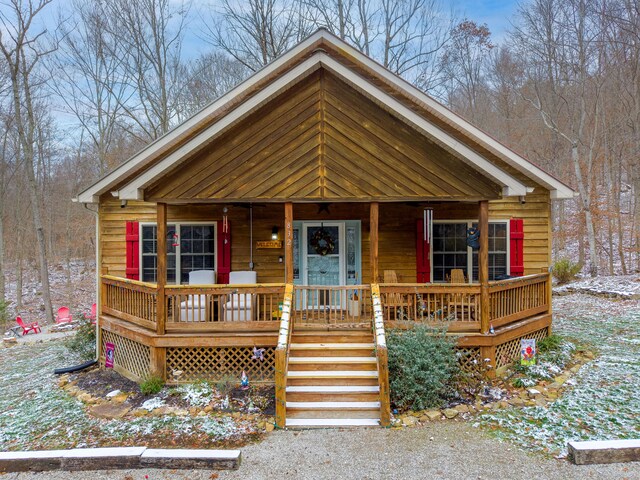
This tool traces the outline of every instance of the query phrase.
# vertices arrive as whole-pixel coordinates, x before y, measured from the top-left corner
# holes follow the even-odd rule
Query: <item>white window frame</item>
[[[219,257],[217,236],[218,234],[216,221],[172,221],[166,223],[168,224],[175,225],[176,231],[180,231],[181,226],[198,226],[202,225],[207,226],[212,226],[214,230],[214,271],[217,272],[217,267],[218,257]],[[157,222],[139,222],[139,259],[140,279],[143,275],[143,254],[142,241],[143,243],[142,228],[145,226],[155,226],[157,229]],[[179,244],[176,248],[176,284],[181,275],[181,253],[180,243],[181,239],[179,236],[178,241]],[[159,253],[156,245],[156,257]],[[156,280],[157,278],[157,271],[156,273]]]
[[[509,219],[492,219],[487,223],[501,223],[506,224],[506,270],[508,275],[511,275],[510,254],[510,240],[511,236],[510,231],[510,223]],[[473,249],[467,245],[467,264],[465,273],[468,279],[468,283],[471,284],[473,279],[472,277],[473,269]],[[475,219],[468,219],[464,220],[434,220],[432,224],[467,224],[467,229],[471,228],[473,223],[479,223],[479,220]],[[430,273],[430,282],[434,284],[434,270],[433,255],[434,251],[433,247],[433,231],[430,231],[430,237],[432,240],[429,251],[430,255],[430,259],[429,259],[431,268]],[[439,281],[438,283],[443,283]]]

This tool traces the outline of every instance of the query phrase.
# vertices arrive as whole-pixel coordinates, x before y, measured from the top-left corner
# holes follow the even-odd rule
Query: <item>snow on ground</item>
[[[208,416],[199,417],[155,416],[121,420],[104,420],[93,418],[86,413],[84,404],[58,387],[53,369],[79,363],[78,359],[72,358],[59,340],[35,344],[25,344],[9,348],[0,349],[0,451],[24,449],[26,450],[125,445],[137,441],[145,444],[149,441],[171,446],[174,439],[185,445],[193,441],[203,446],[210,446],[215,442],[233,439],[251,432],[252,427],[246,421]]]
[[[631,275],[588,277],[563,285],[553,287],[553,293],[560,295],[570,293],[583,293],[627,299],[640,299],[640,275]]]
[[[567,389],[561,398],[546,407],[528,407],[520,409],[511,409],[485,414],[479,420],[480,425],[493,431],[498,438],[511,441],[524,448],[551,453],[562,456],[566,455],[566,443],[571,440],[593,440],[640,438],[640,396],[638,379],[640,371],[640,301],[630,300],[625,301],[605,299],[583,294],[575,294],[554,298],[554,332],[592,346],[600,353],[595,360],[584,365],[573,378],[575,384]]]

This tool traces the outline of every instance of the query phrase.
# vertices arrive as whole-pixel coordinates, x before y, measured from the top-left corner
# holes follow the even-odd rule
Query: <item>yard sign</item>
[[[105,368],[113,368],[114,366],[114,358],[115,346],[113,343],[107,342],[105,345]]]
[[[521,365],[536,365],[536,339],[521,339]]]

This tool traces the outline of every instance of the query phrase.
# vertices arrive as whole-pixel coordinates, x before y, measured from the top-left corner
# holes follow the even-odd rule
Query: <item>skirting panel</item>
[[[101,336],[101,365],[104,365],[105,355],[106,343],[111,343],[115,346],[114,351],[114,368],[125,376],[137,381],[143,380],[149,376],[150,372],[150,347],[103,329]]]
[[[476,370],[480,368],[481,355],[480,354],[480,347],[457,347],[456,352],[460,366],[462,370],[467,372]]]
[[[520,358],[521,340],[524,339],[535,339],[539,341],[547,337],[548,329],[544,328],[527,334],[520,337],[501,344],[496,346],[496,368],[501,368],[511,364],[514,361]]]
[[[263,360],[255,359],[253,347],[167,347],[166,352],[167,381],[173,383],[181,383],[202,380],[216,381],[226,375],[230,375],[238,381],[244,371],[251,382],[273,383],[275,379],[275,347],[268,347],[264,349]]]

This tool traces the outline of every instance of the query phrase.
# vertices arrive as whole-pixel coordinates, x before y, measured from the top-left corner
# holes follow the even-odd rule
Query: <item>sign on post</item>
[[[113,368],[114,366],[114,361],[115,345],[112,343],[109,342],[105,343],[105,368]]]
[[[521,365],[536,365],[536,353],[537,355],[536,346],[536,339],[521,339]]]

